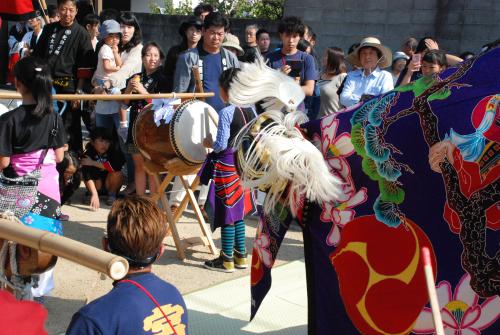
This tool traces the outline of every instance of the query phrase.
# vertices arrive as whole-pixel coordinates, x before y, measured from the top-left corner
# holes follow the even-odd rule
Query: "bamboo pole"
[[[49,17],[47,15],[47,6],[45,0],[38,0],[40,6],[42,10],[44,20],[46,24],[49,24],[50,22]]]
[[[121,257],[77,241],[45,231],[28,227],[24,225],[5,219],[0,219],[0,239],[10,240],[25,246],[60,257],[62,257],[76,263],[106,274],[111,278],[115,280],[121,279],[127,274],[129,266],[127,260]]]
[[[184,99],[213,97],[215,93],[209,92],[211,93],[169,93],[147,94],[76,94],[55,94],[51,96],[55,100],[67,101],[96,100],[108,101],[127,100],[136,100],[159,99],[164,99],[177,98]],[[0,92],[0,100],[22,99],[20,94],[16,92],[10,93],[6,93]]]

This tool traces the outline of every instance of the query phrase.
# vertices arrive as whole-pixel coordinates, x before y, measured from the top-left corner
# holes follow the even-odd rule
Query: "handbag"
[[[49,149],[48,148],[43,150],[37,165],[34,170],[20,177],[7,177],[2,170],[0,173],[0,212],[8,212],[13,213],[16,217],[20,219],[29,213],[31,209],[36,202],[38,185],[41,178],[41,171],[44,160]],[[50,139],[54,139],[58,131],[58,125],[57,118],[54,114],[54,127],[50,133]]]

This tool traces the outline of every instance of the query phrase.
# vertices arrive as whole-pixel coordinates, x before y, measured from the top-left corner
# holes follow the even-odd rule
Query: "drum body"
[[[139,114],[136,120],[133,130],[133,136],[135,144],[144,157],[159,165],[164,166],[167,161],[174,158],[178,158],[189,165],[198,165],[203,163],[209,151],[203,146],[203,140],[210,135],[215,140],[217,132],[217,114],[211,106],[204,102],[197,100],[188,100],[179,105],[176,109],[172,118],[169,123],[162,122],[158,127],[154,121],[154,111],[151,109],[152,105],[146,106]],[[214,120],[209,115],[210,112]]]

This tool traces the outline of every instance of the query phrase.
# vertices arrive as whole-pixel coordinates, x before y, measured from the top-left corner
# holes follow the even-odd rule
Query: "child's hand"
[[[100,204],[98,194],[95,194],[91,196],[90,203],[90,208],[92,211],[96,211],[100,208]]]
[[[140,94],[146,94],[148,93],[146,89],[144,88],[143,84],[137,81],[130,81],[133,92],[136,92]]]
[[[112,45],[111,48],[114,53],[119,53],[118,44],[119,43]]]
[[[87,156],[86,156],[81,159],[81,165],[86,166],[94,166],[94,161]]]
[[[208,148],[212,148],[213,146],[213,140],[210,134],[208,134],[210,135],[206,137],[203,141],[203,143],[204,147]]]

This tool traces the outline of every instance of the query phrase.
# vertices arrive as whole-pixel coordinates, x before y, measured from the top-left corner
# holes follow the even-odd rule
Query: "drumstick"
[[[426,247],[422,247],[422,253],[424,264],[424,268],[426,281],[432,312],[434,324],[436,331],[436,335],[444,335],[444,329],[436,290],[435,285],[433,270],[431,264],[430,250]]]
[[[176,93],[175,95],[172,93],[144,94],[96,94],[84,94],[80,95],[76,94],[56,94],[52,95],[52,99],[63,101],[98,100],[105,101],[128,100],[138,100],[161,99],[179,98],[184,99],[213,97],[214,93],[210,92],[208,93]],[[10,93],[2,93],[0,95],[0,100],[22,99],[20,94],[16,92]]]
[[[203,87],[201,79],[201,75],[198,66],[193,66],[192,68],[193,76],[195,80],[195,92],[199,93],[203,93]],[[202,100],[206,100],[203,98],[199,99]]]
[[[5,219],[0,219],[0,239],[10,240],[25,246],[60,257],[62,257],[71,261],[106,274],[114,280],[118,280],[123,278],[127,274],[129,266],[127,261],[123,257],[117,256],[99,249],[71,239],[45,231],[28,227],[22,224]]]

